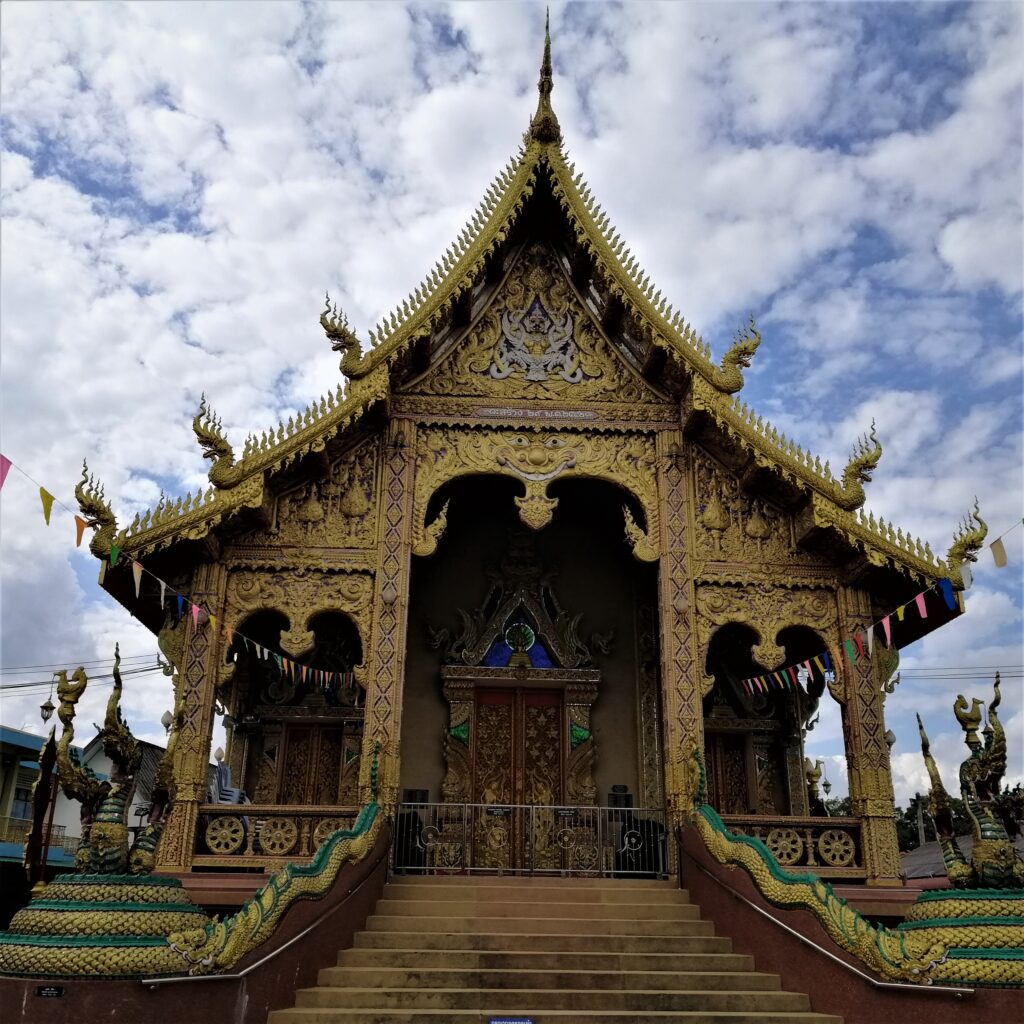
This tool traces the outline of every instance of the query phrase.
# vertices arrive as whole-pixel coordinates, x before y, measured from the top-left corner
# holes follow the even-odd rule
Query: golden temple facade
[[[943,578],[962,588],[961,566],[985,536],[983,523],[962,529],[945,559],[863,511],[866,484],[882,453],[872,430],[839,475],[779,434],[737,397],[762,337],[751,321],[719,360],[648,279],[564,152],[554,110],[549,41],[541,71],[538,106],[519,152],[496,177],[463,232],[406,300],[362,341],[330,301],[320,319],[345,380],[297,417],[247,442],[238,457],[205,400],[192,425],[211,466],[206,494],[160,505],[120,531],[101,493],[87,480],[78,489],[83,512],[97,528],[91,550],[104,561],[103,586],[154,632],[173,666],[180,719],[174,756],[175,802],[156,854],[158,872],[273,866],[305,858],[368,799],[372,753],[379,748],[380,804],[401,817],[400,805],[511,809],[481,820],[476,868],[593,871],[595,860],[570,861],[537,830],[578,828],[582,809],[609,804],[658,813],[668,829],[694,803],[694,750],[703,755],[710,803],[736,828],[764,836],[781,863],[889,886],[901,879],[883,702],[899,649],[959,613],[959,608],[894,623],[893,647],[810,674],[802,688],[750,694],[739,680],[841,649],[842,642]],[[841,705],[853,814],[843,820],[816,817],[804,767],[803,735],[820,699]],[[207,782],[216,714],[224,714],[231,781],[252,806],[211,801]],[[136,559],[205,611],[197,617],[165,607],[148,581],[137,595],[130,566]]]

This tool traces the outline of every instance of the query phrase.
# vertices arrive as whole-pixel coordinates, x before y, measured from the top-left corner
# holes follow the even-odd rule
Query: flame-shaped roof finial
[[[538,84],[539,93],[537,110],[531,122],[529,133],[529,139],[545,144],[561,142],[561,133],[559,123],[551,105],[550,97],[553,87],[553,77],[551,57],[550,14],[548,10],[545,25],[545,38],[543,56]]]

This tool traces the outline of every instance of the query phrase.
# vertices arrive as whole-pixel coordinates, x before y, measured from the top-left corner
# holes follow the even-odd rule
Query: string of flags
[[[311,685],[322,692],[352,691],[356,687],[354,674],[313,668],[272,651],[223,623],[224,640],[229,646],[237,639],[260,660],[274,660],[282,676],[294,682]],[[843,640],[842,647],[851,665],[861,658],[872,656],[876,628],[882,628],[885,647],[891,646],[891,620],[893,615],[902,622],[908,608],[915,606],[921,618],[928,618],[925,596],[936,589],[941,592],[950,610],[962,603],[962,594],[955,592],[950,580],[942,579],[872,625],[855,633],[852,639]],[[820,654],[769,673],[739,680],[748,695],[773,689],[802,689],[799,673],[807,672],[807,680],[813,675],[812,665],[822,673],[833,672],[833,661],[828,650]],[[165,607],[167,592],[176,598],[178,619],[183,616],[187,604],[195,627],[208,620],[213,631],[217,626],[217,616],[177,591],[137,561],[133,559],[132,566],[136,598],[140,598],[143,575],[151,576],[159,587],[161,608]],[[38,488],[45,523],[49,526],[54,503],[74,518],[76,529],[76,547],[80,547],[88,522],[57,498],[8,457],[0,454],[0,491],[13,467]],[[988,545],[997,569],[1009,564],[1003,538],[1024,523],[1023,519],[1013,524]],[[101,584],[108,566],[116,567],[121,553],[119,547],[112,543],[108,560],[101,564]],[[969,585],[969,569],[964,563],[965,584]]]
[[[275,664],[282,677],[301,685],[306,685],[324,694],[347,694],[354,698],[358,697],[358,689],[354,672],[321,669],[306,665],[274,651],[222,622],[222,636],[226,647],[238,640],[257,659]],[[159,587],[160,607],[165,608],[168,594],[176,600],[176,614],[179,621],[186,613],[191,616],[194,628],[209,621],[211,631],[216,631],[218,623],[217,616],[178,591],[136,560],[132,560],[131,570],[133,576],[136,600],[140,598],[144,575],[151,577]],[[37,482],[17,464],[0,453],[0,490],[2,490],[10,469],[14,468],[39,489],[45,524],[49,526],[54,503],[73,517],[76,525],[76,546],[80,548],[88,522]],[[100,582],[104,579],[107,569],[118,564],[121,553],[119,546],[112,544],[108,559],[101,563]]]
[[[963,610],[961,592],[955,591],[950,580],[943,578],[876,622],[857,630],[851,638],[842,641],[838,656],[827,651],[775,671],[740,680],[741,685],[748,696],[758,692],[767,692],[772,689],[805,689],[805,683],[813,676],[814,666],[823,675],[834,673],[837,660],[844,654],[850,665],[855,665],[860,659],[872,657],[876,638],[887,648],[892,646],[892,618],[902,623],[909,609],[914,608],[921,619],[928,619],[926,596],[936,591],[940,592],[949,610],[959,607]],[[881,637],[875,633],[881,629]]]

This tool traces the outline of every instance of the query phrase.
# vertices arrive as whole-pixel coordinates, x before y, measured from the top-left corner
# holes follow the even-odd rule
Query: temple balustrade
[[[274,870],[287,863],[308,861],[326,838],[339,828],[352,828],[361,808],[356,805],[219,804],[200,804],[195,850],[192,863],[196,868],[215,867],[220,868]]]
[[[731,832],[762,840],[784,870],[811,871],[820,876],[831,880],[864,880],[867,876],[862,847],[861,820],[855,817],[811,817],[795,815],[731,815],[722,815],[722,819]]]

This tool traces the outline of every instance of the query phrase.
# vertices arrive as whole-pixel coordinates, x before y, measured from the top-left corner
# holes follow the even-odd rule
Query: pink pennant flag
[[[749,690],[748,681],[745,679],[741,680],[741,684],[745,693],[749,696]]]
[[[794,668],[791,666],[786,669],[786,671],[789,675],[792,682],[795,687],[799,689],[799,682]]]
[[[194,628],[197,628],[201,609],[197,604],[193,603],[191,605],[191,613]]]
[[[858,657],[864,657],[865,653],[864,646],[862,642],[860,633],[857,631],[854,635],[854,641],[857,647]]]
[[[927,612],[925,600],[925,591],[916,596],[915,600],[917,607],[922,619],[927,618]]]
[[[45,522],[49,526],[54,496],[40,486],[39,490]]]
[[[885,635],[885,643],[886,647],[891,647],[892,643],[891,632],[891,625],[890,616],[886,615],[883,619],[881,624]]]
[[[803,663],[803,664],[808,674],[808,683],[809,685],[813,678],[813,670],[810,658]]]
[[[140,598],[141,583],[143,571],[142,565],[137,561],[133,561],[132,568],[134,580],[136,599]]]
[[[163,609],[165,601],[166,583],[162,580],[158,580],[160,587],[160,605],[161,609]]]
[[[77,514],[74,516],[76,524],[76,547],[80,547],[84,535],[84,531],[88,524],[86,520]]]
[[[12,464],[11,460],[6,457],[7,456],[0,455],[0,490],[2,488]]]

